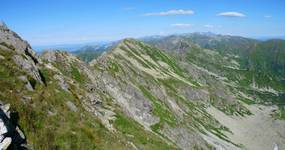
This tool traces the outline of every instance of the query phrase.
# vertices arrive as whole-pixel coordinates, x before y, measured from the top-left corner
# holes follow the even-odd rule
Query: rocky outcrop
[[[36,80],[43,84],[45,81],[41,75],[38,68],[37,63],[38,65],[39,61],[35,53],[30,46],[27,41],[25,41],[17,34],[9,29],[5,24],[6,23],[1,23],[0,26],[0,50],[4,51],[8,51],[13,54],[12,58],[18,66],[29,74]]]
[[[32,49],[28,42],[23,40],[20,36],[8,28],[5,23],[1,23],[0,26],[0,43],[5,43],[5,45],[7,48],[11,48],[19,53],[28,53],[33,57],[35,57],[35,53]]]
[[[16,115],[18,115],[17,112],[9,112],[10,106],[9,104],[3,105],[2,103],[0,106],[0,149],[3,150],[23,150],[27,149],[26,140],[24,133],[23,133],[19,127],[17,121],[18,123],[19,116]]]

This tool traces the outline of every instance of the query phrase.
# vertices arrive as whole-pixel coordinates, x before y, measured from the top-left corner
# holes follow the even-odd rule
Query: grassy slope
[[[126,141],[132,141],[135,145],[141,149],[176,149],[176,148],[167,144],[159,137],[143,129],[144,128],[131,119],[125,116],[118,110],[117,118],[114,123],[114,125],[118,132],[112,133],[107,130],[95,116],[85,111],[82,105],[82,100],[77,97],[80,91],[84,93],[84,85],[89,82],[85,75],[80,72],[76,64],[71,65],[70,74],[65,69],[59,62],[54,64],[61,72],[66,77],[73,80],[74,83],[68,81],[71,93],[69,93],[61,89],[58,83],[59,82],[52,78],[57,73],[43,66],[40,66],[40,70],[45,78],[47,85],[43,85],[39,83],[16,66],[11,57],[16,53],[12,52],[7,52],[0,50],[0,55],[4,56],[5,60],[0,60],[0,99],[5,103],[11,104],[12,110],[19,112],[20,120],[19,124],[26,134],[29,144],[35,149],[87,149],[130,149],[134,148]],[[34,91],[28,91],[25,87],[25,83],[17,78],[24,75],[28,77],[30,83],[34,86]],[[75,104],[78,110],[77,113],[69,109],[65,103],[69,101]]]
[[[83,110],[80,100],[75,96],[60,89],[55,80],[50,80],[53,73],[43,69],[43,73],[47,80],[47,86],[41,85],[19,69],[11,59],[13,52],[4,52],[0,50],[1,55],[5,56],[6,60],[1,60],[0,65],[0,99],[5,103],[10,103],[13,111],[18,111],[20,118],[20,125],[26,134],[29,144],[31,144],[34,149],[93,149],[97,147],[108,149],[114,147],[125,147],[124,144],[118,141],[118,137],[108,132],[94,116]],[[34,84],[36,90],[32,91],[25,90],[25,83],[17,78],[22,75],[27,75],[30,82]],[[72,112],[66,105],[67,100],[73,102],[78,108],[80,112]],[[30,97],[30,99],[23,100],[24,97]]]
[[[166,143],[158,136],[150,132],[145,130],[144,127],[143,127],[132,119],[128,117],[124,114],[122,112],[118,106],[112,102],[109,102],[108,105],[103,107],[113,108],[116,115],[115,114],[116,119],[114,120],[110,120],[111,123],[115,128],[117,130],[116,135],[120,135],[120,141],[129,141],[133,143],[137,148],[142,149],[155,149],[153,150],[160,149],[178,149],[174,146]],[[66,70],[66,65],[68,64],[58,62],[55,64],[59,70],[62,70],[62,73],[72,78],[79,83],[80,83],[80,88],[84,90],[85,84],[90,84],[91,82],[86,76],[83,72],[79,72],[79,68],[78,64],[74,63],[70,64],[71,68],[69,74]],[[119,66],[112,62],[108,62],[108,65],[110,65],[106,70],[110,72],[110,74],[115,75],[115,73],[119,71]],[[101,98],[105,101],[115,101],[111,99],[113,98],[108,97],[108,93],[101,93]]]

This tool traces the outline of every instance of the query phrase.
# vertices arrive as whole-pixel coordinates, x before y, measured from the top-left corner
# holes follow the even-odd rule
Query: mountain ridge
[[[66,52],[56,51],[45,52],[40,56],[36,56],[31,48],[13,32],[6,29],[0,29],[0,59],[0,77],[5,80],[0,80],[0,98],[5,103],[11,104],[12,109],[18,112],[21,118],[19,123],[26,135],[28,144],[35,149],[140,149],[258,149],[273,149],[275,142],[281,150],[285,145],[284,139],[280,135],[285,134],[285,123],[282,119],[282,107],[276,107],[274,102],[264,105],[266,101],[261,93],[275,101],[272,91],[259,92],[251,86],[241,84],[237,82],[239,75],[246,77],[236,56],[225,54],[204,48],[194,43],[188,43],[186,39],[178,40],[169,51],[161,50],[152,44],[148,44],[132,39],[123,40],[113,48],[89,63],[84,62],[77,57]],[[174,55],[170,52],[177,48],[181,49],[178,54]],[[238,71],[243,73],[234,75]],[[257,140],[250,140],[253,136]],[[273,131],[265,130],[268,128]]]

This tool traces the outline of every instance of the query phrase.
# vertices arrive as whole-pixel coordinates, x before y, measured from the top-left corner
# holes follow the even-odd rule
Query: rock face
[[[18,126],[18,122],[17,124],[18,118],[17,113],[13,112],[12,113],[9,111],[10,107],[8,103],[7,105],[1,105],[0,108],[0,149],[3,150],[23,150],[27,149],[26,144],[26,140],[25,136]]]
[[[40,72],[38,72],[37,63],[39,63],[39,62],[34,52],[31,47],[27,42],[27,41],[22,40],[16,33],[7,28],[7,27],[3,22],[1,26],[0,24],[0,47],[2,50],[9,51],[12,53],[16,53],[18,55],[14,55],[12,58],[19,67],[29,73],[33,78],[41,83],[45,82],[44,81],[41,76]]]
[[[212,35],[208,45],[206,38],[172,37],[149,42],[154,46],[132,39],[126,39],[119,42],[114,48],[87,64],[69,53],[56,50],[48,51],[37,57],[29,45],[2,23],[0,30],[0,64],[0,98],[6,103],[10,103],[12,109],[18,112],[21,119],[19,124],[25,132],[30,146],[34,149],[161,149],[224,149],[228,150],[251,149],[273,149],[277,145],[279,149],[284,149],[285,121],[281,120],[284,112],[283,107],[276,107],[274,101],[270,103],[263,98],[279,101],[279,95],[283,90],[261,90],[258,86],[254,88],[241,81],[248,81],[249,77],[237,53],[213,49],[205,46],[217,46],[217,41],[225,41],[232,49],[247,40]],[[19,129],[18,124],[5,113],[7,109],[3,106],[0,111],[2,122],[0,122],[1,132],[10,134],[2,136],[2,147],[20,146],[26,142],[25,137]],[[257,135],[259,140],[250,140]],[[265,128],[271,131],[264,132]],[[262,106],[266,102],[268,106]],[[261,135],[265,132],[266,136]]]
[[[103,55],[96,60],[91,62],[91,66],[97,70],[94,71],[102,72],[101,78],[104,82],[106,90],[123,109],[126,114],[133,118],[147,129],[162,135],[173,142],[179,147],[183,149],[193,149],[197,147],[207,148],[211,147],[206,142],[198,133],[205,128],[210,128],[218,130],[219,125],[214,123],[215,119],[210,117],[205,111],[203,106],[210,97],[210,92],[203,86],[199,83],[192,80],[187,71],[179,67],[175,60],[163,52],[155,48],[132,39],[126,39],[120,43],[117,47],[110,52]],[[204,118],[203,123],[196,122],[191,120],[200,119]],[[195,112],[196,116],[192,116]],[[225,102],[229,104],[230,102]]]
[[[32,54],[33,52],[30,45],[25,41],[20,38],[17,34],[9,29],[5,24],[6,23],[1,23],[0,26],[0,31],[1,29],[0,35],[0,39],[1,39],[0,43],[5,43],[5,45],[9,47],[9,46],[13,46],[16,51],[20,53],[24,53],[26,51]]]

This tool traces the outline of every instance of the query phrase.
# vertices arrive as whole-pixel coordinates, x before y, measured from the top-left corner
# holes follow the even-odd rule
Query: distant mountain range
[[[277,39],[281,39],[285,40],[285,36],[261,36],[257,37],[252,37],[256,39],[265,41],[266,40]]]
[[[110,43],[112,42],[101,41],[103,42],[92,42],[88,43],[72,44],[66,44],[50,45],[38,46],[34,46],[32,47],[36,50],[35,51],[40,53],[41,52],[45,50],[50,50],[54,49],[54,50],[56,49],[64,51],[75,51],[83,47],[88,46],[98,46]]]
[[[51,49],[55,49],[60,50],[73,52],[71,51],[77,51],[77,54],[80,50],[84,51],[86,50],[91,51],[96,51],[97,49],[95,48],[100,47],[101,50],[104,46],[111,45],[113,44],[111,43],[116,43],[116,41],[112,41],[106,42],[108,41],[103,41],[101,42],[82,43],[80,44],[65,44],[55,45],[37,46],[33,46],[33,47],[37,53],[38,51],[39,53],[45,50]],[[171,35],[167,35],[161,36],[163,35],[157,35],[149,36],[138,38],[138,40],[146,41],[151,40],[159,39],[164,37],[178,35],[176,36],[183,35],[192,35],[190,34],[197,35],[206,35],[208,36],[219,35],[211,32],[195,32],[193,33],[175,34]],[[285,39],[285,36],[260,36],[256,37],[252,37],[252,39],[254,39],[264,41],[272,39]]]

